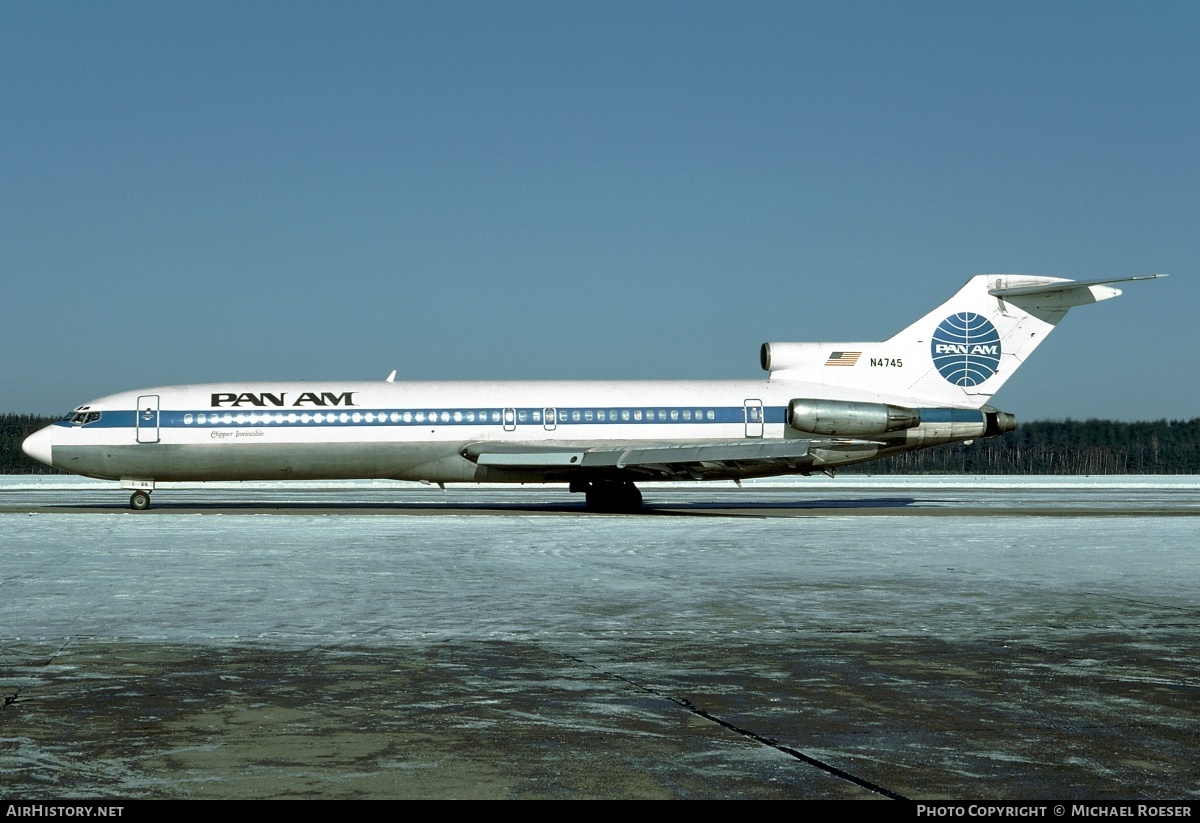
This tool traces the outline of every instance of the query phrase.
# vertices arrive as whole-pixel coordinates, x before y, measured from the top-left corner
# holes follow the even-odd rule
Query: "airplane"
[[[735,480],[784,474],[833,474],[837,467],[927,447],[999,435],[1016,429],[1016,417],[987,403],[1071,308],[1120,296],[1112,284],[1166,276],[1157,274],[1086,282],[1044,276],[992,274],[974,276],[945,303],[882,343],[771,342],[761,346],[760,359],[768,380],[672,381],[395,382],[395,371],[386,380],[353,382],[244,382],[147,388],[94,399],[25,439],[22,450],[42,463],[77,474],[116,481],[131,493],[130,508],[144,511],[158,482],[233,480],[393,479],[438,483],[567,483],[572,492],[583,492],[590,511],[635,513],[643,504],[637,481]]]

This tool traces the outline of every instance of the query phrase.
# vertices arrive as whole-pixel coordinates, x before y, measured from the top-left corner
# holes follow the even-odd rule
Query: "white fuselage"
[[[609,444],[681,444],[814,438],[791,429],[784,420],[790,399],[819,396],[826,387],[788,381],[753,381],[675,381],[235,383],[152,388],[108,396],[79,407],[73,417],[42,430],[27,441],[25,450],[44,462],[83,475],[122,480],[157,481],[258,479],[392,478],[436,482],[531,482],[569,479],[573,467],[481,465],[464,453],[472,444],[591,447]],[[884,451],[904,450],[983,434],[978,410],[963,411],[963,420],[933,419],[919,427],[836,455],[815,455],[817,467],[869,459]],[[734,465],[729,461],[701,474],[706,477],[752,476],[789,470],[756,464]],[[862,399],[882,399],[865,392],[853,392]]]

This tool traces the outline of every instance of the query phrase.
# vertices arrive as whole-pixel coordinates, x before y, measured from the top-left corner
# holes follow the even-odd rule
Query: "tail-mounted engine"
[[[789,401],[787,412],[787,422],[790,427],[800,432],[817,434],[854,437],[878,435],[917,427],[922,423],[919,410],[886,404],[846,401],[807,399],[800,398]]]

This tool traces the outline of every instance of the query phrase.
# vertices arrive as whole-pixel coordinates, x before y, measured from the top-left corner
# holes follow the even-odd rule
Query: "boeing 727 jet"
[[[147,509],[157,483],[183,481],[389,478],[437,483],[567,483],[597,511],[636,511],[643,504],[636,481],[696,481],[821,472],[907,451],[1013,431],[1016,418],[987,403],[1071,308],[1121,295],[1113,283],[1154,278],[1158,275],[1086,282],[1029,275],[978,275],[936,309],[884,342],[767,342],[760,350],[766,381],[712,381],[401,382],[229,383],[148,388],[95,399],[26,439],[23,451],[41,462],[76,474],[117,481],[132,492],[131,508]]]

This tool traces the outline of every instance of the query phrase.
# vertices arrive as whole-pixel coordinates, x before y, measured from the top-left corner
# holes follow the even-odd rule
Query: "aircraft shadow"
[[[216,501],[156,500],[150,512],[213,512],[346,513],[481,513],[588,513],[585,502],[551,503],[547,502],[421,501],[238,501],[226,500]],[[693,500],[678,502],[647,501],[639,515],[644,516],[718,516],[735,513],[743,516],[759,511],[764,512],[828,510],[905,509],[924,501],[912,497],[875,497],[877,498],[747,501]],[[58,503],[47,505],[46,509],[65,511],[129,511],[123,503],[103,504],[81,504]]]

